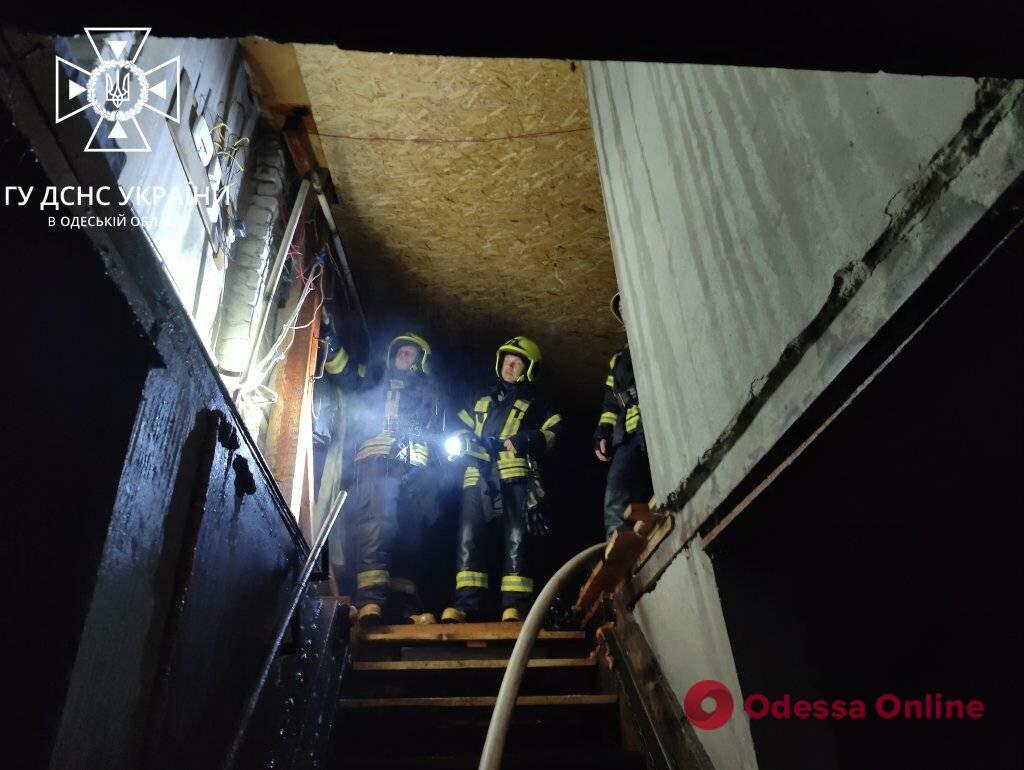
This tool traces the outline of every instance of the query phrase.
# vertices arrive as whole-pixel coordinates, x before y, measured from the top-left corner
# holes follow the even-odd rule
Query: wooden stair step
[[[496,696],[455,696],[449,697],[375,698],[348,698],[339,700],[339,708],[344,709],[417,708],[426,708],[430,709],[493,708],[497,700]],[[599,694],[572,694],[519,696],[516,700],[516,707],[547,707],[611,705],[617,703],[617,695],[601,693]]]
[[[502,760],[502,770],[561,770],[565,768],[586,768],[594,770],[644,770],[644,761],[641,753],[618,750],[592,751],[563,751],[554,750],[546,752],[506,753]],[[479,766],[480,755],[470,754],[439,756],[424,756],[404,758],[394,757],[374,757],[358,758],[344,767],[354,770],[474,770]]]
[[[483,623],[439,624],[378,626],[359,632],[358,638],[361,643],[380,644],[452,643],[485,642],[515,642],[522,627],[522,623],[496,622]],[[584,631],[552,631],[542,630],[537,638],[543,641],[566,640],[581,640],[585,638]]]
[[[343,685],[343,697],[473,696],[497,695],[507,665],[507,658],[493,659],[417,660],[389,661],[355,661]],[[521,695],[597,692],[599,685],[596,662],[585,658],[536,658],[530,660],[520,691]]]
[[[633,522],[644,521],[651,521],[656,515],[646,503],[630,503],[625,509],[623,516],[624,520]]]
[[[490,659],[427,660],[413,661],[354,661],[353,671],[444,671],[474,669],[504,669],[507,665],[507,658]],[[585,658],[546,659],[532,659],[528,661],[528,668],[541,668],[596,667],[596,660]]]
[[[647,544],[647,539],[627,529],[614,532],[608,546],[604,560],[596,565],[580,592],[575,608],[579,612],[585,612],[604,592],[611,591],[631,574],[633,566]]]
[[[497,697],[491,696],[367,698],[344,698],[338,701],[333,752],[340,766],[348,767],[356,757],[405,759],[409,757],[446,756],[477,752],[478,758]],[[578,750],[619,750],[619,710],[616,695],[574,693],[561,695],[519,696],[513,709],[507,746],[509,754],[521,751],[540,752],[546,747],[559,751]]]

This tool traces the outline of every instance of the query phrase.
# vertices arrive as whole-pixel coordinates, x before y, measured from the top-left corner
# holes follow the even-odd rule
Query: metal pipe
[[[602,542],[588,547],[564,564],[550,579],[537,597],[521,629],[506,667],[489,725],[479,764],[477,770],[499,770],[511,717],[533,645],[543,623],[543,619],[555,596],[570,576],[581,566],[588,562],[594,555],[602,553],[606,545]]]
[[[346,286],[354,304],[366,337],[368,347],[372,348],[372,343],[367,322],[364,313],[347,260],[347,258],[334,217],[322,185],[319,174],[314,170],[311,174],[313,185],[325,219],[330,232],[335,253],[335,265],[346,282]]]
[[[310,189],[310,183],[309,179],[303,179],[296,197],[269,276],[268,289],[264,295],[257,333],[251,344],[249,356],[240,381],[240,385],[247,381],[254,361],[258,353],[259,348],[270,313],[270,306],[277,289],[283,270],[285,259],[290,248]]]
[[[288,610],[279,624],[274,639],[254,688],[247,702],[224,763],[223,770],[229,770],[233,767],[253,714],[256,708],[281,644],[303,595],[310,577],[319,559],[321,552],[347,498],[347,491],[341,494],[340,498],[321,527],[304,565]]]

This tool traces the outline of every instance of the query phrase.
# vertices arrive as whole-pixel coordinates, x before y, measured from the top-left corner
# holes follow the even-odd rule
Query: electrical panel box
[[[200,114],[192,129],[192,137],[200,157],[201,164],[205,167],[208,166],[214,154],[214,143],[211,131],[204,117]]]

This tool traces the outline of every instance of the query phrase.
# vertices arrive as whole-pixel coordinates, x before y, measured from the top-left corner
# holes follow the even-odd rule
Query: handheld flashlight
[[[450,458],[462,455],[462,440],[460,435],[452,435],[447,438],[444,443],[444,448],[446,453]]]

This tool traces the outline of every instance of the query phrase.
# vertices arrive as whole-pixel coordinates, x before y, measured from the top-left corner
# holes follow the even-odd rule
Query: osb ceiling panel
[[[597,400],[610,355],[623,338],[606,305],[616,286],[581,66],[565,61],[405,56],[341,51],[327,46],[296,45],[296,55],[340,203],[336,212],[357,281],[376,288],[366,302],[375,318],[385,318],[381,286],[395,288],[388,296],[410,298],[424,327],[453,344],[489,351],[516,332],[534,337],[543,347],[546,369],[558,394]]]

